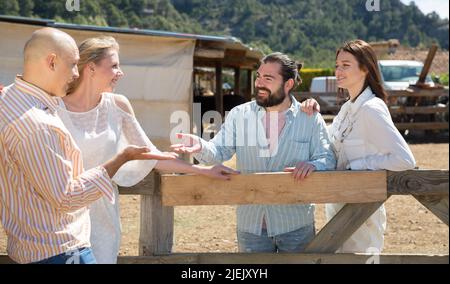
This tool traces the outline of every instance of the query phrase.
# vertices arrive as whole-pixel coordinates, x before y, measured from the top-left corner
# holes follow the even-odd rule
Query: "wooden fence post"
[[[161,192],[160,190],[161,178],[159,173],[151,173],[140,186],[152,188],[151,194],[141,195],[140,222],[139,251],[139,256],[154,256],[154,255],[171,253],[173,242],[174,212],[174,207],[166,207],[162,205]]]
[[[448,226],[449,224],[449,196],[432,196],[414,195],[415,198],[423,205],[428,209],[444,223]]]
[[[363,223],[385,202],[372,202],[374,203],[347,204],[333,217],[307,246],[304,251],[306,253],[335,253],[354,232],[358,230]]]

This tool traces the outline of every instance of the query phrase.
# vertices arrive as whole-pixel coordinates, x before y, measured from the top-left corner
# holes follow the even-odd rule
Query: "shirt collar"
[[[290,107],[288,111],[288,112],[292,112],[293,116],[296,117],[300,110],[301,106],[299,102],[297,101],[293,95],[291,95],[291,98],[292,102]]]
[[[294,117],[297,115],[300,109],[300,103],[296,100],[294,96],[290,95],[291,99],[291,103],[290,107],[286,110],[286,114],[292,113]],[[264,107],[260,106],[255,102],[257,112],[261,111],[265,111]]]
[[[355,102],[351,103],[350,102],[350,107],[351,111],[353,114],[357,112],[364,103],[371,99],[375,97],[375,95],[372,91],[370,87],[368,86],[357,98]]]
[[[52,96],[45,91],[38,87],[28,82],[24,81],[22,76],[21,75],[17,75],[15,80],[15,84],[17,88],[23,92],[36,98],[53,112],[57,111],[56,110],[56,107],[58,103],[57,98]]]

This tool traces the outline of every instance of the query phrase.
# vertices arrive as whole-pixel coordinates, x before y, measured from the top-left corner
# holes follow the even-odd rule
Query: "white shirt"
[[[71,112],[66,109],[63,101],[59,98],[58,114],[71,134],[82,153],[83,163],[86,169],[94,168],[108,161],[128,145],[147,146],[153,151],[158,151],[150,141],[134,116],[124,111],[115,104],[114,94],[104,93],[99,104],[94,108],[86,112]],[[114,196],[116,201],[113,205],[107,198],[101,198],[89,206],[89,214],[91,222],[91,230],[90,241],[95,258],[99,264],[116,263],[120,245],[121,231],[120,226],[119,201],[117,186],[115,186]],[[145,161],[129,161],[121,167],[112,179],[116,185],[128,187],[132,186],[146,177],[156,164],[155,159]]]
[[[344,104],[329,129],[330,138],[335,150],[337,161],[337,170],[380,170],[401,171],[415,168],[415,160],[409,147],[395,126],[385,103],[373,93],[369,86],[354,102],[349,101]],[[337,252],[362,252],[368,253],[381,252],[384,241],[383,234],[386,228],[386,212],[383,204],[345,243]],[[344,204],[326,204],[326,211],[328,221],[342,208]]]

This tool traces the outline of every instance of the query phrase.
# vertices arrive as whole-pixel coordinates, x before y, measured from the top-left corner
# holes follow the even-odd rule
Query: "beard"
[[[279,105],[283,102],[287,95],[282,88],[281,86],[278,90],[272,93],[269,89],[265,88],[255,88],[256,94],[256,103],[260,106],[265,108]],[[260,97],[258,94],[260,90],[265,91],[269,94],[268,95],[267,97]]]

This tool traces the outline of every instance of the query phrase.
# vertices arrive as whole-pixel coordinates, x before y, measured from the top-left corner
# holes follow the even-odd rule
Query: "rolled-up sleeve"
[[[81,154],[79,150],[71,144],[72,142],[68,137],[56,130],[38,130],[23,139],[19,142],[15,151],[16,163],[18,167],[21,167],[27,180],[33,187],[38,195],[42,196],[54,209],[66,212],[73,212],[88,205],[99,198],[104,195],[112,202],[114,202],[114,197],[113,192],[114,186],[106,170],[100,166],[83,172],[83,168]]]
[[[201,140],[202,147],[201,148],[201,152],[194,155],[194,157],[200,162],[206,164],[218,164],[228,160],[232,158],[236,151],[236,125],[235,121],[237,109],[235,107],[228,115],[225,121],[220,130],[214,137],[211,141]]]
[[[317,171],[334,170],[336,166],[336,161],[334,153],[332,149],[326,124],[321,115],[316,113],[314,123],[315,123],[314,128],[312,132],[311,143],[311,157],[310,162],[315,166]]]

